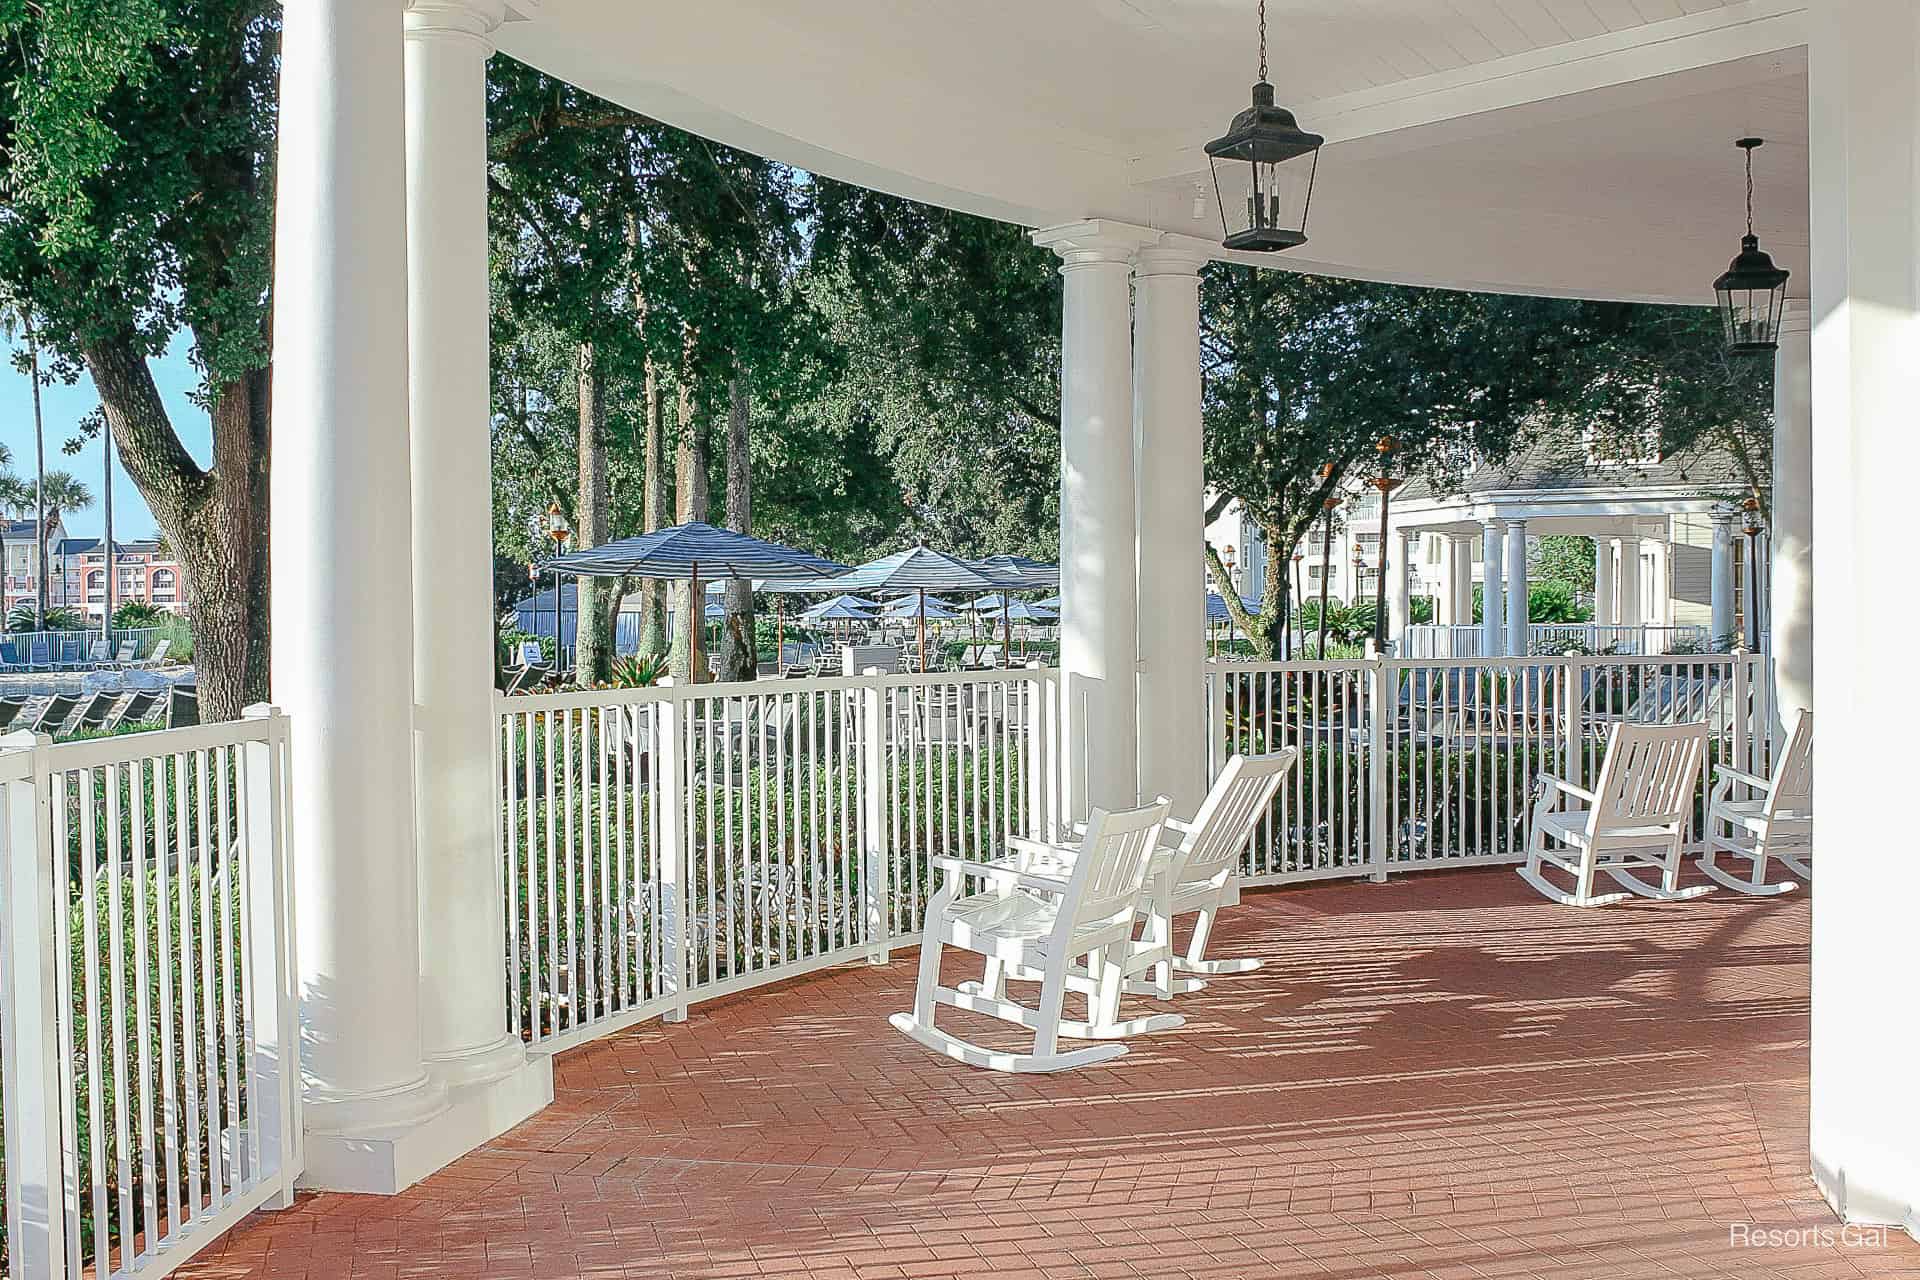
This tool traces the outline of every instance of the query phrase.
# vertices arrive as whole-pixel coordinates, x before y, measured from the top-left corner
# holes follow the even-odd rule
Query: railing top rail
[[[228,746],[270,741],[283,730],[284,714],[268,716],[59,742],[45,742],[47,767],[53,771],[84,769]],[[32,733],[24,730],[0,737],[0,780],[6,780],[5,770],[27,759],[27,748],[35,745]]]
[[[1377,664],[1377,659],[1305,659],[1277,661],[1236,660],[1222,658],[1206,660],[1207,670],[1243,674],[1256,674],[1272,672],[1347,672],[1368,670]]]
[[[895,688],[1009,684],[1059,679],[1058,668],[1004,668],[978,671],[793,678],[770,677],[753,681],[706,682],[696,685],[656,686],[510,695],[495,691],[495,710],[503,714],[625,705],[639,706],[700,700],[765,698],[779,695]]]

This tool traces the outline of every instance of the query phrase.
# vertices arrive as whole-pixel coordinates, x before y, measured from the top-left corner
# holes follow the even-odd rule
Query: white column
[[[1178,815],[1193,816],[1205,795],[1204,701],[1201,695],[1205,656],[1204,488],[1202,459],[1198,268],[1206,258],[1197,246],[1164,243],[1140,249],[1135,261],[1135,449],[1137,460],[1139,639],[1138,728],[1140,797],[1169,796]],[[1255,555],[1247,548],[1240,560],[1250,573],[1255,567]]]
[[[1506,653],[1516,656],[1526,656],[1531,649],[1529,586],[1527,563],[1527,521],[1510,519],[1507,523],[1505,584],[1506,600]]]
[[[1776,688],[1775,709],[1779,726],[1791,726],[1800,711],[1813,708],[1812,455],[1811,414],[1811,326],[1807,303],[1790,299],[1785,310],[1775,365],[1774,440],[1771,507],[1770,625]]]
[[[1505,627],[1504,550],[1504,526],[1502,522],[1490,519],[1482,525],[1482,655],[1491,657],[1503,653],[1507,635]]]
[[[1734,520],[1732,512],[1716,511],[1711,514],[1710,626],[1713,641],[1717,644],[1734,629],[1733,539],[1734,535]]]
[[[310,1177],[328,1135],[348,1137],[420,1123],[445,1109],[446,1093],[425,1071],[421,1038],[413,760],[412,601],[409,491],[405,130],[401,0],[311,0],[285,8],[278,144],[272,495],[272,692],[292,718],[292,806],[297,938]],[[491,791],[474,799],[491,811]]]
[[[1664,532],[1662,537],[1649,539],[1644,543],[1648,557],[1647,569],[1648,623],[1657,626],[1667,626],[1670,620],[1670,542]]]
[[[1899,642],[1920,627],[1920,605],[1903,586],[1910,556],[1911,485],[1920,465],[1914,410],[1920,399],[1920,157],[1920,9],[1908,0],[1835,0],[1809,10],[1812,369],[1813,600],[1820,630],[1812,668],[1821,699],[1815,743],[1817,892],[1812,895],[1811,1153],[1814,1177],[1829,1200],[1850,1220],[1920,1225],[1920,1095],[1913,1087],[1913,975],[1920,970],[1920,931],[1914,927],[1920,872],[1903,809],[1913,789],[1911,737],[1920,713],[1920,690],[1903,676]]]
[[[416,0],[406,16],[408,308],[412,466],[415,738],[420,909],[421,1032],[429,1070],[450,1087],[499,1079],[527,1062],[520,1036],[508,1032],[502,966],[505,890],[494,847],[493,615],[489,422],[488,248],[486,194],[486,66],[493,32],[505,15],[500,0]]]
[[[1593,624],[1603,626],[1612,623],[1615,607],[1614,542],[1609,538],[1595,538],[1595,580],[1593,614]]]
[[[1640,539],[1637,534],[1626,534],[1619,539],[1618,563],[1615,582],[1617,622],[1622,626],[1638,627],[1644,624],[1646,617],[1642,580]]]
[[[1390,562],[1383,570],[1388,573],[1387,584],[1389,619],[1389,639],[1397,641],[1405,636],[1410,620],[1412,566],[1418,534],[1411,530],[1400,530],[1391,537],[1387,545],[1394,549],[1389,558]]]
[[[1472,573],[1471,540],[1469,535],[1450,535],[1449,540],[1449,553],[1452,564],[1451,580],[1453,620],[1456,625],[1469,626],[1473,623],[1471,603]]]
[[[1067,707],[1065,733],[1066,815],[1078,819],[1095,805],[1111,809],[1133,805],[1137,797],[1135,499],[1130,312],[1131,256],[1158,235],[1097,220],[1035,232],[1034,243],[1053,249],[1063,260],[1062,432],[1060,518],[1061,589],[1060,654]],[[1196,629],[1204,626],[1204,613],[1195,613],[1186,623]]]

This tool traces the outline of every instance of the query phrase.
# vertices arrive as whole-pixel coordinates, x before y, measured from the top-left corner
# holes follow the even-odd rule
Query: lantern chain
[[[1753,172],[1753,148],[1747,146],[1745,150],[1746,156],[1746,230],[1749,237],[1753,236],[1753,195],[1754,191]]]
[[[1258,7],[1259,55],[1259,80],[1264,83],[1268,78],[1268,71],[1266,27],[1265,0],[1259,0]]]

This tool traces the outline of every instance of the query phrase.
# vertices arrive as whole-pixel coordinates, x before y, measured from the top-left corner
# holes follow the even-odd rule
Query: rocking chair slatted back
[[[1238,861],[1282,782],[1298,761],[1298,749],[1290,747],[1276,753],[1254,756],[1235,755],[1230,758],[1200,807],[1191,825],[1193,832],[1176,876],[1176,889],[1211,880]]]
[[[1163,796],[1153,804],[1118,813],[1094,808],[1074,864],[1066,900],[1073,908],[1062,912],[1061,926],[1071,929],[1117,919],[1132,920],[1144,887],[1148,865],[1157,850],[1163,825],[1170,811],[1170,802]]]
[[[1668,826],[1681,821],[1691,810],[1709,733],[1708,724],[1655,725],[1615,723],[1589,819],[1589,835],[1603,836],[1611,829]]]
[[[1811,755],[1812,711],[1801,710],[1773,775],[1768,807],[1769,816],[1782,812],[1805,814],[1810,813],[1812,801],[1812,759]]]

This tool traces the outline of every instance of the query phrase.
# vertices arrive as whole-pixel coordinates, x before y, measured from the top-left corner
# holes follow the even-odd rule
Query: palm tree
[[[42,538],[46,527],[58,521],[64,513],[88,509],[95,499],[87,485],[72,474],[62,470],[45,472],[44,483],[39,491],[40,508],[43,513]],[[44,603],[44,588],[48,578],[50,561],[43,549],[40,577],[43,589],[42,599]]]
[[[0,602],[5,598],[4,585],[11,568],[7,554],[6,535],[13,520],[21,519],[34,507],[34,488],[11,471],[11,451],[0,444],[0,518],[6,523],[0,523]]]

